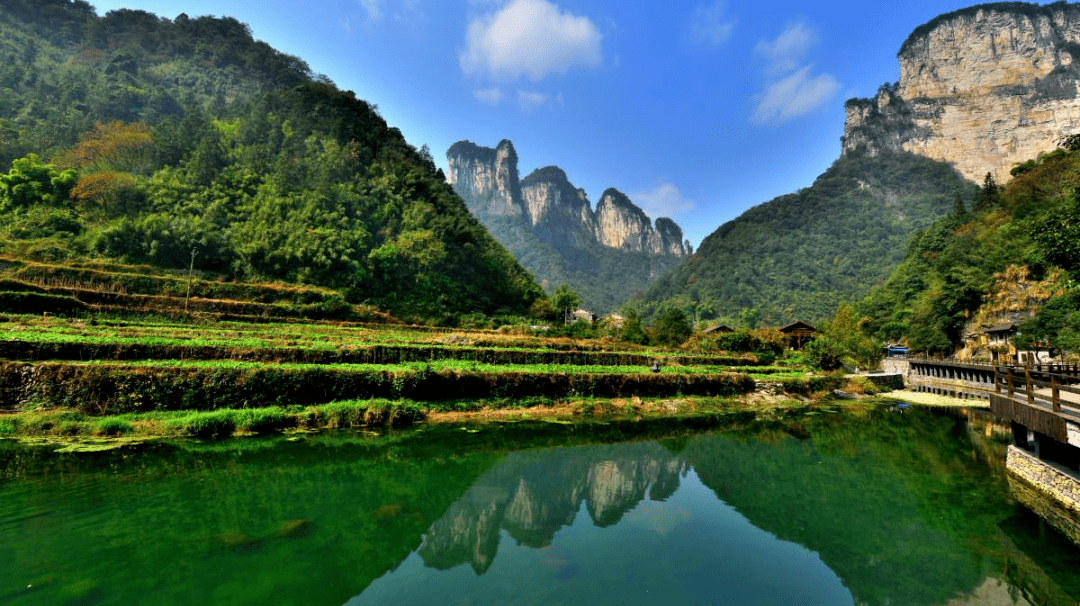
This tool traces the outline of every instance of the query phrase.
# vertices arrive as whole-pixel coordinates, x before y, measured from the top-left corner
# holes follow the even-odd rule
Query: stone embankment
[[[1011,490],[1018,500],[1064,534],[1075,543],[1080,544],[1080,482],[1075,474],[1042,460],[1021,448],[1011,445],[1008,450],[1006,466],[1010,473],[1008,477]]]

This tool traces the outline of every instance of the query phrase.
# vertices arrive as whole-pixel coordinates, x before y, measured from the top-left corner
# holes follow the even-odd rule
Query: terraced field
[[[559,416],[595,415],[683,414],[712,408],[755,391],[760,381],[783,385],[783,391],[802,393],[822,388],[790,365],[764,365],[752,353],[692,352],[646,348],[613,340],[552,337],[526,326],[500,330],[465,330],[403,325],[375,310],[347,304],[333,291],[278,285],[234,284],[193,277],[188,298],[188,277],[139,268],[103,265],[61,266],[0,259],[0,435],[117,434],[156,432],[202,435],[284,428],[380,424],[419,421],[436,412],[530,411]]]

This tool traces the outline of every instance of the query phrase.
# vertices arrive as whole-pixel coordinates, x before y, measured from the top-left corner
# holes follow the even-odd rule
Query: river
[[[1080,594],[1080,551],[1011,498],[1004,470],[1005,433],[989,428],[982,412],[858,404],[850,409],[732,414],[718,421],[432,427],[381,434],[348,432],[194,442],[159,443],[104,453],[61,455],[0,441],[0,604],[241,604],[307,605],[428,604],[860,604],[873,605],[1076,604]]]

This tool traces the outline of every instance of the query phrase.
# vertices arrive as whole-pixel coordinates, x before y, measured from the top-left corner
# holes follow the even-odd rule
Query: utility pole
[[[195,259],[197,255],[197,248],[192,248],[187,285],[187,290],[185,298],[185,313],[188,313],[188,303],[190,298],[190,294],[192,282],[193,270]]]

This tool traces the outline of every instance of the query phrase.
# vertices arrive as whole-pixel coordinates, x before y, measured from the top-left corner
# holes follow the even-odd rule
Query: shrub
[[[182,419],[182,428],[185,433],[202,438],[217,438],[229,436],[236,428],[236,423],[230,411],[223,411],[203,412],[197,413]]]
[[[816,338],[806,345],[804,349],[807,362],[813,367],[826,371],[832,371],[841,368],[843,361],[843,352],[840,346],[826,335],[818,335]]]
[[[46,238],[61,235],[70,236],[82,233],[83,225],[72,210],[45,207],[41,206],[33,206],[24,213],[17,216],[11,225],[10,229],[11,237],[19,239],[27,239]]]
[[[132,426],[125,420],[114,418],[106,418],[98,421],[93,428],[93,434],[101,436],[116,436],[129,434],[133,432]]]

